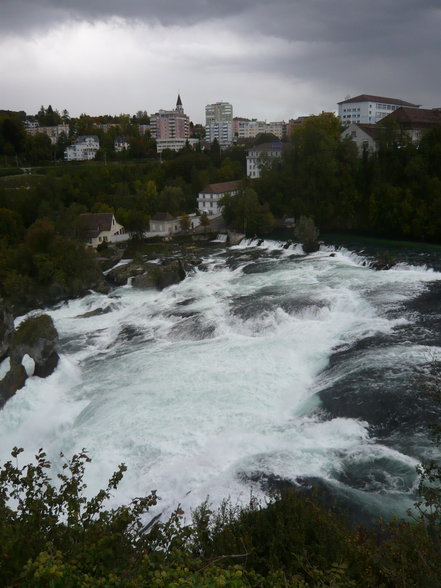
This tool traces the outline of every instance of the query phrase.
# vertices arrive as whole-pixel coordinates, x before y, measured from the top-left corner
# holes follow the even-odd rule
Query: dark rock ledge
[[[119,286],[127,284],[130,278],[133,287],[140,288],[154,288],[161,290],[171,285],[176,284],[185,279],[186,275],[202,263],[201,259],[192,255],[182,256],[178,258],[164,258],[157,262],[138,260],[127,263],[128,264],[118,266],[106,273],[106,278],[109,283],[114,286]]]
[[[22,363],[23,357],[28,354],[34,361],[35,366],[33,375],[44,378],[52,374],[58,364],[59,358],[56,348],[58,341],[58,334],[51,318],[44,314],[27,318],[18,328],[14,330],[12,310],[0,299],[0,361],[9,357],[10,363],[9,370],[0,382],[0,408],[21,388],[25,385],[28,375]]]

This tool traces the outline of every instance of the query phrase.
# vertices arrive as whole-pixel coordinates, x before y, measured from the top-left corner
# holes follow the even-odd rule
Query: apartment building
[[[150,128],[152,138],[156,139],[158,153],[160,153],[165,149],[179,150],[180,148],[184,147],[190,135],[190,121],[188,116],[184,112],[180,95],[178,95],[175,110],[161,110],[150,117]]]
[[[400,99],[382,97],[373,95],[363,94],[352,98],[348,98],[338,103],[338,117],[343,124],[358,123],[369,123],[374,124],[397,109],[401,107],[419,108],[420,105],[413,104]]]
[[[233,141],[233,108],[231,104],[227,102],[218,102],[216,103],[207,105],[205,111],[206,116],[205,139],[211,143],[216,139],[222,148],[229,147]]]

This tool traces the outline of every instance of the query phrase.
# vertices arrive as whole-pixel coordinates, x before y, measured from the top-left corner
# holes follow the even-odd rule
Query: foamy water
[[[383,444],[373,436],[367,418],[341,418],[323,410],[319,394],[327,385],[337,385],[342,376],[362,365],[404,361],[400,342],[377,355],[370,349],[342,369],[326,372],[335,349],[349,349],[360,340],[381,335],[387,336],[411,322],[412,317],[399,311],[402,302],[417,297],[431,282],[440,280],[441,274],[424,267],[401,266],[383,273],[370,269],[362,255],[330,247],[303,258],[298,244],[281,251],[281,243],[264,242],[257,249],[263,253],[257,260],[248,260],[245,253],[256,250],[252,241],[230,249],[237,258],[229,264],[227,249],[205,257],[206,271],[197,271],[184,281],[161,292],[121,287],[109,296],[94,294],[48,311],[53,318],[61,338],[61,361],[55,373],[45,380],[32,377],[0,413],[3,462],[14,445],[25,447],[24,463],[42,446],[56,464],[60,450],[68,455],[86,448],[93,461],[87,471],[88,493],[98,491],[121,461],[129,467],[115,500],[118,504],[156,488],[162,499],[161,508],[172,508],[180,502],[187,510],[200,504],[208,495],[215,504],[227,497],[247,503],[251,490],[258,495],[263,491],[259,481],[267,476],[290,480],[321,479],[343,491],[355,502],[370,502],[377,511],[402,509],[411,503],[417,459]],[[345,472],[357,473],[365,467],[381,474],[382,484],[368,488],[344,482]],[[425,348],[406,345],[406,363],[417,364],[424,361]],[[109,313],[81,319],[87,311],[108,307]]]

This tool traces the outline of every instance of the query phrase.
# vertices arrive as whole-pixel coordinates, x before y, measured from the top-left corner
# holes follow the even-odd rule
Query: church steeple
[[[179,92],[178,94],[176,105],[176,109],[174,109],[178,112],[183,113],[184,111],[182,104],[182,103]]]

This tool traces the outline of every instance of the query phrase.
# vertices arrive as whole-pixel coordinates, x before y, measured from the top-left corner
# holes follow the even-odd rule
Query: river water
[[[93,294],[48,310],[60,334],[60,363],[54,374],[44,381],[33,376],[0,413],[1,457],[3,463],[14,445],[25,447],[23,464],[42,446],[58,468],[60,451],[69,456],[85,447],[93,461],[87,471],[88,493],[98,492],[121,461],[129,467],[113,502],[122,503],[156,489],[166,512],[180,503],[187,512],[207,498],[216,505],[225,497],[247,504],[251,493],[262,497],[271,489],[287,482],[304,488],[323,487],[356,521],[367,522],[378,516],[403,515],[415,500],[417,463],[434,451],[427,433],[426,423],[439,417],[438,409],[421,393],[425,376],[436,362],[441,340],[439,254],[414,251],[390,271],[371,270],[369,251],[352,244],[347,248],[326,243],[318,252],[305,257],[299,244],[284,249],[278,241],[247,241],[230,249],[221,244],[205,253],[203,266],[177,285],[160,292],[124,286],[107,295]],[[103,314],[81,316],[101,308]]]

